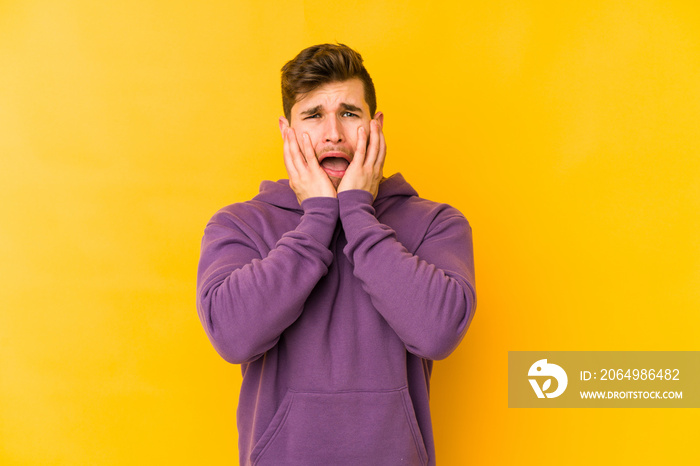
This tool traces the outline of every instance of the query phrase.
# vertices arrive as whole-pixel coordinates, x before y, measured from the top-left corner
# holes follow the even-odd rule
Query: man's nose
[[[326,119],[325,138],[325,142],[338,143],[343,141],[343,136],[342,127],[340,123],[336,117],[332,117]]]

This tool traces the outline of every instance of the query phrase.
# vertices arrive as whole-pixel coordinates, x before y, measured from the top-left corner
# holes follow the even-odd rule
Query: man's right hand
[[[292,128],[288,127],[284,130],[284,163],[289,176],[289,184],[295,193],[299,203],[310,197],[337,197],[337,192],[328,176],[319,164],[308,134],[303,133],[300,145],[295,132]]]

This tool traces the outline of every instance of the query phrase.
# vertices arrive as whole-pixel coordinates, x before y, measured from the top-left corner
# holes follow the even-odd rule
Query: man
[[[417,465],[436,464],[429,404],[429,384],[433,360],[444,358],[458,346],[474,314],[475,300],[471,230],[465,218],[454,208],[419,198],[411,186],[398,174],[383,179],[382,171],[386,150],[382,128],[384,115],[376,110],[375,88],[359,54],[346,46],[325,44],[307,48],[282,68],[283,117],[279,120],[288,180],[262,181],[260,193],[250,201],[225,207],[215,214],[205,228],[198,274],[198,312],[207,334],[217,351],[228,361],[242,365],[243,380],[237,414],[241,465]]]

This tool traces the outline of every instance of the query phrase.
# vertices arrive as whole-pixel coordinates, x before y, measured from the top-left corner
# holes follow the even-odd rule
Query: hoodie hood
[[[298,202],[294,191],[290,188],[288,179],[281,179],[277,181],[266,180],[261,182],[259,194],[255,196],[254,200],[260,201],[288,210],[296,211],[301,213],[302,209]],[[412,196],[418,196],[418,193],[408,183],[399,172],[385,179],[380,183],[378,191],[377,197],[374,201],[374,205],[379,205],[390,199],[395,197]]]

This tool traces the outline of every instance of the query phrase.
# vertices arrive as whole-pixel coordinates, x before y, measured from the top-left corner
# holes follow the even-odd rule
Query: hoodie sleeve
[[[454,208],[445,205],[438,211],[414,255],[397,240],[395,232],[376,218],[370,193],[358,189],[339,193],[339,214],[347,240],[344,252],[354,266],[354,274],[361,280],[363,288],[369,295],[375,307],[404,343],[408,351],[420,357],[434,360],[446,358],[457,346],[463,337],[473,317],[476,303],[474,280],[471,228],[462,214]]]
[[[337,198],[308,198],[302,202],[303,214],[297,228],[284,234],[267,254],[258,247],[252,233],[246,234],[246,225],[229,212],[218,212],[205,228],[198,271],[197,306],[200,319],[210,340],[217,351],[224,359],[232,363],[245,363],[255,360],[276,344],[282,332],[300,316],[305,301],[321,277],[326,274],[333,259],[329,246],[338,218]]]

